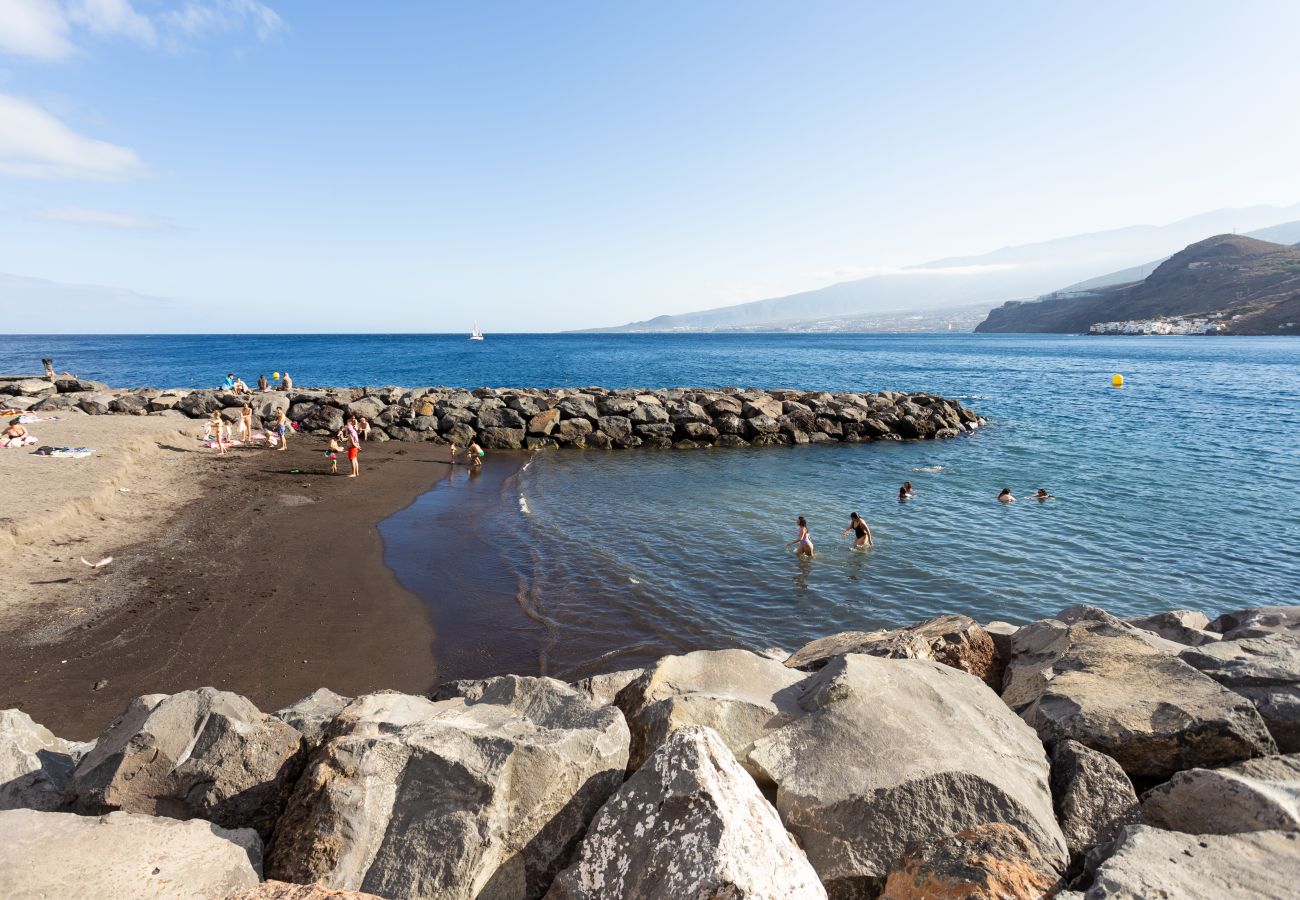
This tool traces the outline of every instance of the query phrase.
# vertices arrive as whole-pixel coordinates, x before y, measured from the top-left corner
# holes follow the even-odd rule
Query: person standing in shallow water
[[[853,532],[855,536],[854,543],[854,548],[868,548],[874,546],[874,539],[870,528],[857,512],[851,513],[849,526],[841,533],[841,537]]]
[[[471,467],[476,467],[481,466],[485,454],[483,449],[475,442],[471,442],[467,448],[467,452],[471,458]]]
[[[904,502],[910,499],[914,496],[914,490],[910,481],[905,481],[899,490],[898,497],[899,502]]]
[[[999,494],[997,498],[998,501],[1004,503],[1013,503],[1017,499],[1013,496],[1010,488],[1004,488]]]
[[[815,553],[813,544],[811,540],[806,520],[802,515],[797,518],[797,525],[799,529],[796,539],[788,543],[787,547],[796,546],[796,555],[805,556],[810,558],[814,557]]]

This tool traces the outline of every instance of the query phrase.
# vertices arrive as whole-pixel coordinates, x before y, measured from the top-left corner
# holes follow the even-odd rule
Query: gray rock
[[[147,411],[149,403],[147,399],[137,394],[124,394],[112,400],[109,404],[110,411],[121,414],[143,414]]]
[[[1190,835],[1144,826],[1129,826],[1111,848],[1112,854],[1102,863],[1085,895],[1088,900],[1150,900],[1154,898],[1176,898],[1180,900],[1224,900],[1228,898],[1251,898],[1255,900],[1293,900],[1300,875],[1300,832],[1265,831],[1238,835]]]
[[[707,727],[687,725],[674,732],[603,806],[591,824],[574,864],[559,875],[546,897],[550,900],[604,900],[608,898],[716,898],[730,900],[814,900],[827,894],[805,856],[784,829],[777,814],[719,736]]]
[[[644,674],[645,670],[638,668],[594,675],[574,682],[573,687],[582,694],[586,695],[595,706],[606,706],[614,704],[617,694],[630,683]]]
[[[179,400],[175,407],[191,418],[203,418],[208,416],[213,412],[219,409],[221,405],[211,391],[193,391]]]
[[[1186,610],[1172,610],[1149,616],[1124,619],[1127,623],[1137,628],[1154,633],[1167,640],[1188,646],[1197,646],[1222,640],[1222,635],[1208,630],[1209,620],[1203,613]]]
[[[1050,783],[1054,807],[1073,864],[1078,865],[1088,849],[1098,844],[1114,839],[1124,826],[1142,823],[1141,809],[1132,783],[1116,761],[1073,740],[1064,739],[1052,747]]]
[[[562,444],[579,442],[595,430],[592,422],[584,418],[563,419],[550,435]]]
[[[669,423],[669,415],[662,405],[641,403],[627,416],[634,425],[652,425]]]
[[[78,762],[70,786],[78,811],[100,813],[117,810],[178,818],[203,818],[228,828],[252,828],[268,836],[304,762],[304,744],[299,732],[278,719],[260,712],[250,701],[238,695],[207,687],[171,695],[146,695],[133,700],[100,737],[95,747]]]
[[[1009,658],[1011,651],[1011,640],[1015,633],[1019,630],[1019,626],[1004,621],[994,620],[983,625],[984,630],[988,633],[994,645],[995,651],[1002,665],[1005,666],[1005,661]]]
[[[597,428],[606,434],[615,442],[622,441],[632,437],[632,421],[623,415],[602,415],[597,421]]]
[[[788,829],[796,835],[832,896],[873,896],[881,890],[894,863],[910,845],[992,821],[1017,827],[1053,869],[1063,869],[1068,851],[1054,816],[1045,755],[1036,735],[977,678],[933,661],[884,659],[856,654],[836,658],[804,683],[799,703],[803,715],[755,742],[747,758],[777,787],[776,805]]]
[[[549,436],[559,423],[561,414],[558,409],[550,408],[538,413],[529,420],[527,427],[528,435]]]
[[[254,414],[268,424],[274,421],[278,411],[284,411],[289,418],[294,418],[289,414],[290,400],[287,392],[258,392],[248,399]]]
[[[683,655],[663,657],[617,694],[615,702],[625,715],[631,734],[630,768],[635,771],[675,729],[687,724],[705,725],[715,730],[752,774],[758,774],[747,760],[753,742],[801,714],[796,685],[806,677],[774,660],[743,650],[733,650],[697,651]]]
[[[1195,834],[1229,834],[1276,829],[1294,831],[1300,830],[1300,754],[1259,758],[1219,769],[1193,769],[1178,773],[1169,781],[1145,793],[1142,799],[1142,809],[1149,824],[1161,828]]]
[[[761,417],[769,419],[774,421],[783,415],[782,402],[771,397],[759,396],[745,401],[742,406],[741,416],[746,419]]]
[[[58,393],[104,392],[110,389],[107,384],[97,381],[72,377],[61,377],[55,379],[54,383]]]
[[[328,728],[335,718],[353,699],[335,693],[326,688],[320,688],[289,706],[272,713],[273,716],[296,730],[302,735],[309,747],[313,748],[321,742]]]
[[[0,392],[16,396],[38,397],[53,394],[57,391],[56,383],[40,378],[14,380],[0,388]]]
[[[1152,647],[1137,630],[1096,607],[1080,606],[1066,609],[1056,617],[1026,625],[1015,634],[1004,680],[1002,699],[1025,719],[1049,746],[1069,737],[1116,759],[1130,777],[1167,778],[1181,769],[1225,764],[1276,752],[1276,745],[1253,705],[1177,658]]]
[[[902,628],[869,632],[844,632],[814,641],[792,654],[784,664],[807,671],[817,671],[832,658],[850,653],[859,653],[886,658],[932,659],[974,675],[996,689],[1001,685],[1002,668],[991,637],[975,620],[963,615],[943,615],[912,626]]]
[[[1300,604],[1291,606],[1269,606],[1245,609],[1223,614],[1209,624],[1209,630],[1222,633],[1226,640],[1234,640],[1247,637],[1256,637],[1271,633],[1287,633],[1300,634]]]
[[[503,407],[483,410],[478,413],[476,425],[479,430],[484,430],[490,428],[502,428],[523,431],[526,425],[524,418],[517,411]]]
[[[348,416],[357,417],[364,417],[371,421],[384,410],[385,404],[381,398],[374,396],[366,396],[346,404],[345,409]]]
[[[924,840],[910,847],[891,869],[881,900],[946,900],[951,897],[966,900],[1033,900],[1053,896],[1061,881],[1059,873],[1018,828],[1002,823],[985,823],[950,835]]]
[[[597,407],[601,418],[613,416],[626,417],[636,409],[638,404],[634,398],[622,396],[602,396],[597,399]]]
[[[0,710],[0,810],[24,808],[47,811],[63,809],[67,804],[65,793],[75,764],[91,745],[71,742],[59,738],[18,709]]]
[[[117,812],[95,818],[66,813],[14,810],[0,813],[0,880],[6,900],[34,900],[62,898],[92,898],[96,900],[220,900],[260,882],[262,843],[253,830],[228,830],[200,820],[183,821]]]
[[[589,395],[579,394],[561,399],[556,405],[564,419],[586,419],[594,421],[599,415],[595,399]]]
[[[478,441],[485,449],[508,450],[516,450],[522,447],[526,436],[522,429],[493,427],[483,429],[479,432]]]
[[[340,713],[325,742],[316,752],[277,828],[267,867],[270,875],[281,880],[370,892],[386,897],[492,898],[499,900],[539,897],[570,857],[591,817],[622,782],[628,747],[628,729],[617,709],[594,706],[570,686],[551,679],[507,676],[485,680],[476,700],[462,697],[436,702],[397,693],[361,696]]]
[[[1300,632],[1266,632],[1261,636],[1228,640],[1183,651],[1180,658],[1219,683],[1248,699],[1256,707],[1281,751],[1285,753],[1300,752]]]

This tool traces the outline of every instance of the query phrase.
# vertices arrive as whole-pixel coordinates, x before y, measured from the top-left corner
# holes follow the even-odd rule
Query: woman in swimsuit
[[[252,414],[251,407],[247,404],[243,404],[241,411],[241,415],[239,429],[239,435],[241,440],[246,443],[251,442],[252,436]]]
[[[803,555],[811,558],[814,557],[814,548],[809,533],[806,521],[802,515],[797,518],[797,523],[799,530],[797,538],[786,545],[787,547],[796,546],[796,555]]]
[[[23,446],[29,433],[18,419],[13,419],[0,438],[0,446],[8,446],[19,447]]]
[[[914,496],[914,492],[910,481],[907,481],[900,487],[898,497],[900,502],[908,500]]]
[[[219,411],[213,411],[209,425],[211,436],[217,447],[220,455],[224,455],[226,451],[223,433],[223,422]]]
[[[874,546],[873,536],[868,524],[855,511],[851,515],[850,526],[840,533],[842,538],[851,531],[855,534],[854,544],[855,548],[865,548]]]

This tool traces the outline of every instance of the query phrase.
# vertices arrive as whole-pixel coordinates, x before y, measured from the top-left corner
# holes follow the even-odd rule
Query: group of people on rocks
[[[237,394],[250,394],[254,392],[241,377],[237,377],[234,373],[228,373],[222,385],[223,390]],[[275,377],[279,379],[279,384],[274,388],[278,391],[292,390],[293,382],[288,372],[282,373],[275,373]],[[271,390],[271,385],[266,376],[263,372],[259,377],[257,383],[257,392],[265,392]]]
[[[849,525],[839,534],[841,538],[853,533],[853,545],[855,549],[865,549],[874,546],[874,538],[869,525],[857,512],[851,512]],[[796,522],[798,529],[796,538],[787,544],[787,548],[794,547],[797,555],[811,558],[815,556],[815,549],[811,539],[807,522],[804,516],[798,516]],[[898,491],[898,501],[905,502],[916,496],[911,481],[905,481]],[[1004,503],[1010,503],[1016,500],[1009,488],[1005,488],[998,494],[997,501]],[[1040,487],[1032,497],[1040,502],[1055,499],[1046,489]]]

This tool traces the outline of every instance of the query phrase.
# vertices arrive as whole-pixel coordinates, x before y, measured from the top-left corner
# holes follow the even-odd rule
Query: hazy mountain
[[[1300,266],[1300,246],[1285,245],[1240,235],[1218,235],[1192,244],[1163,262],[1141,282],[1067,293],[1062,292],[1026,302],[1009,302],[993,310],[975,331],[1005,333],[1030,332],[1080,333],[1096,322],[1147,319],[1159,316],[1187,316],[1219,313],[1228,317],[1228,333],[1249,334],[1300,334]]]
[[[1038,296],[1048,291],[1107,272],[1143,266],[1151,260],[1165,257],[1191,242],[1220,232],[1254,230],[1300,219],[1300,204],[1284,208],[1265,206],[1214,211],[1162,226],[1136,226],[1011,247],[976,256],[952,257],[792,295],[683,314],[660,316],[649,320],[595,331],[679,331],[760,330],[767,326],[786,328],[792,323],[838,318],[869,317],[887,312],[917,312]]]
[[[68,284],[43,279],[0,273],[0,307],[7,311],[0,323],[0,331],[11,333],[44,333],[51,321],[58,320],[61,326],[75,326],[86,333],[109,332],[141,332],[172,329],[159,326],[174,317],[177,305],[170,300],[125,289],[91,285]]]

